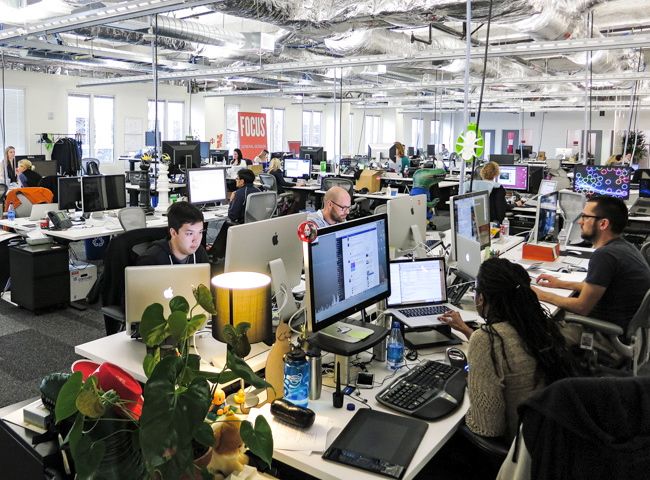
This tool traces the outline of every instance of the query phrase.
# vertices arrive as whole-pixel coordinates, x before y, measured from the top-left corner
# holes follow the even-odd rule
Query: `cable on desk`
[[[358,397],[357,399],[356,397],[350,394],[346,394],[347,397],[355,401],[356,402],[360,403],[372,411],[372,407],[368,404],[368,400],[360,396],[361,394],[358,389],[353,393]]]

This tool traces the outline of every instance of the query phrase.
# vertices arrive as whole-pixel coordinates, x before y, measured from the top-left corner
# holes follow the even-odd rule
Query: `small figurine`
[[[226,395],[224,391],[220,388],[216,388],[213,394],[213,398],[212,400],[210,409],[207,416],[210,420],[214,420],[218,417],[226,414],[230,411],[231,407],[226,404]]]

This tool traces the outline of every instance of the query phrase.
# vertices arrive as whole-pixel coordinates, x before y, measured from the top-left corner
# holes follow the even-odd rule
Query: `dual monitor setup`
[[[58,177],[58,204],[60,210],[80,210],[84,213],[100,212],[118,209],[126,207],[125,174],[107,175],[72,177]]]

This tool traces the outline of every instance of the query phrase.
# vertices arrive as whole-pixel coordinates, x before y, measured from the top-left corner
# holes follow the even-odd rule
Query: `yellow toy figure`
[[[210,409],[208,413],[208,418],[211,420],[215,420],[218,416],[222,416],[230,411],[230,407],[226,403],[226,395],[224,391],[220,388],[216,388],[214,392],[212,401]]]
[[[248,462],[248,458],[243,452],[243,443],[239,431],[241,423],[239,419],[232,411],[228,411],[224,418],[212,424],[214,436],[213,454],[207,469],[213,475],[215,479],[224,479],[234,472],[241,472]]]

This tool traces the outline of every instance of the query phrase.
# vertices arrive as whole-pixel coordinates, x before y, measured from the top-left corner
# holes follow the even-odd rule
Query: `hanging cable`
[[[485,45],[481,83],[479,102],[477,112],[476,131],[478,135],[479,130],[484,90],[488,52],[490,36],[491,21],[492,15],[493,0],[490,0],[488,14]],[[474,171],[476,162],[476,155],[473,154],[470,181],[470,192],[473,188]],[[465,178],[461,178],[460,181],[463,182]]]

